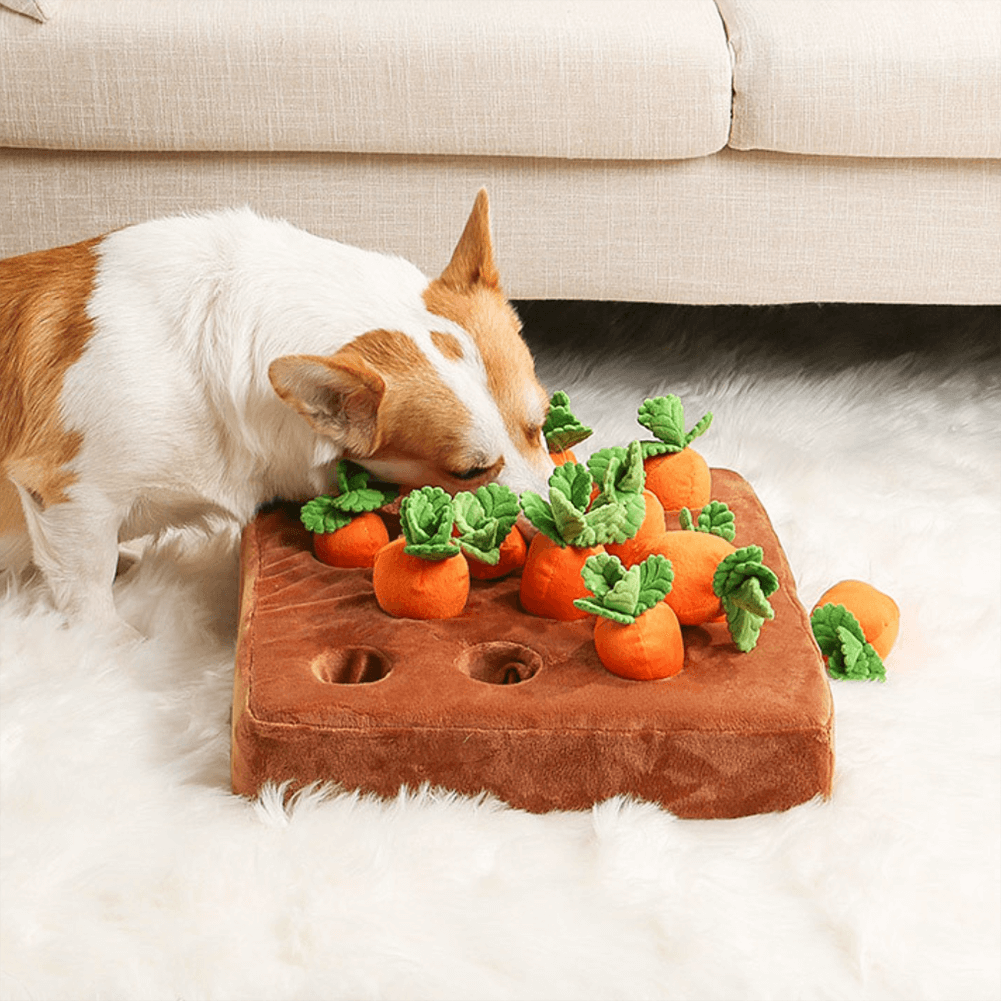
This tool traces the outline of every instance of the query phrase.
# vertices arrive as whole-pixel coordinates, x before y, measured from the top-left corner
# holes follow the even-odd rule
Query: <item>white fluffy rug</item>
[[[910,354],[907,329],[888,330],[880,313],[840,314],[840,332],[823,313],[771,311],[709,316],[695,332],[675,329],[693,315],[598,314],[583,336],[575,312],[559,320],[583,354],[550,353],[539,364],[549,388],[564,388],[596,434],[581,452],[638,436],[634,410],[647,394],[678,392],[693,421],[712,408],[716,420],[699,447],[712,464],[735,468],[753,484],[770,513],[808,607],[828,585],[847,577],[866,579],[898,600],[903,626],[883,684],[835,682],[837,765],[833,796],[780,814],[717,822],[682,821],[648,804],[614,799],[581,813],[529,815],[495,802],[426,789],[385,802],[334,791],[300,796],[287,811],[274,794],[248,802],[228,792],[228,720],[236,615],[237,568],[232,535],[167,538],[116,589],[125,616],[152,637],[142,648],[118,653],[85,625],[65,629],[34,584],[7,591],[0,601],[0,681],[2,685],[2,999],[319,999],[362,998],[989,999],[1001,997],[999,627],[1001,620],[1001,373],[996,312],[971,335],[943,315]],[[598,357],[595,332],[605,329],[627,358]]]

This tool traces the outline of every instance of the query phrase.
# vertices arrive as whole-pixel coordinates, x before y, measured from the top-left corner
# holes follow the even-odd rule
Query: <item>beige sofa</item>
[[[479,186],[489,188],[499,263],[511,297],[640,300],[686,303],[827,301],[1001,303],[1001,4],[996,0],[266,0],[0,0],[0,184],[0,256],[66,243],[152,216],[243,203],[337,239],[406,256],[431,274],[443,266]]]

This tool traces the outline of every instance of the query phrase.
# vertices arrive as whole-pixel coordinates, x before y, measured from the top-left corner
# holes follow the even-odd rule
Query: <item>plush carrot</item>
[[[376,555],[373,570],[373,586],[377,602],[384,611],[399,618],[434,619],[453,617],[463,612],[468,596],[470,581],[468,564],[459,547],[451,539],[454,515],[452,498],[440,487],[423,487],[409,493],[401,502],[400,513],[402,535],[381,549]]]
[[[604,502],[591,504],[592,476],[585,466],[575,463],[566,463],[556,467],[549,479],[549,502],[532,491],[525,491],[520,498],[526,518],[540,531],[531,541],[519,588],[522,607],[532,614],[562,620],[582,618],[588,614],[573,606],[574,601],[588,594],[579,573],[588,557],[604,551],[604,543],[611,541],[623,541],[635,533],[639,522],[625,504],[606,498]]]
[[[556,391],[551,398],[549,411],[542,429],[550,455],[556,465],[577,461],[571,447],[580,443],[592,435],[593,431],[581,423],[569,408],[569,396],[564,391]]]
[[[466,491],[457,493],[453,501],[458,542],[468,562],[470,575],[477,579],[498,579],[521,567],[526,560],[527,546],[524,537],[515,525],[520,509],[518,498],[511,489],[501,484],[491,483],[479,487],[475,493]]]
[[[657,545],[657,551],[671,560],[675,575],[672,589],[667,598],[682,625],[695,625],[716,620],[724,614],[733,640],[738,649],[748,653],[756,645],[763,621],[774,617],[774,611],[767,599],[778,587],[778,578],[763,562],[763,550],[753,545],[737,549],[731,544],[735,534],[732,512],[722,502],[711,502],[700,514],[697,526],[686,509],[681,516],[682,530],[665,531]]]
[[[826,591],[811,613],[811,625],[831,677],[858,680],[875,679],[885,682],[885,667],[882,660],[893,646],[899,626],[899,609],[890,597],[861,581],[843,581]]]
[[[684,649],[680,625],[674,612],[664,599],[672,587],[673,573],[669,559],[655,554],[627,569],[618,558],[605,553],[590,557],[582,570],[582,576],[591,594],[574,602],[578,608],[598,616],[594,629],[595,648],[603,665],[616,675],[635,680],[651,680],[672,677],[683,669]]]
[[[332,566],[344,568],[372,567],[376,553],[390,540],[384,521],[374,511],[395,499],[396,489],[379,489],[368,486],[369,472],[349,461],[343,459],[336,467],[337,494],[317,497],[305,504],[300,511],[300,520],[313,534],[313,549],[317,559]]]
[[[646,476],[646,487],[658,496],[665,511],[678,511],[683,507],[700,508],[711,500],[711,475],[708,465],[702,456],[690,447],[691,442],[707,430],[712,420],[712,413],[705,414],[692,430],[686,433],[684,429],[684,410],[679,398],[673,394],[645,400],[638,412],[638,421],[655,435],[656,440],[642,441]]]
[[[631,537],[620,543],[612,542],[605,544],[606,552],[617,557],[627,566],[641,562],[655,550],[655,544],[666,528],[664,510],[657,496],[646,488],[641,443],[635,440],[628,447],[614,446],[596,451],[587,461],[587,466],[600,490],[599,496],[610,497],[633,507],[630,514],[632,522],[639,521],[637,532]]]
[[[819,599],[814,610],[827,604],[842,605],[855,616],[867,640],[871,644],[881,659],[886,658],[895,643],[899,629],[900,611],[892,598],[865,582],[856,580],[844,580],[829,588]]]

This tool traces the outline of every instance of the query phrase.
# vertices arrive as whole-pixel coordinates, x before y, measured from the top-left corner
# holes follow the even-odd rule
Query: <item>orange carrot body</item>
[[[590,594],[581,576],[581,570],[588,557],[605,551],[604,546],[586,547],[560,546],[541,532],[532,539],[523,570],[520,587],[520,600],[524,610],[534,615],[566,621],[586,618],[589,613],[575,607],[573,602]]]
[[[628,567],[641,562],[649,555],[658,551],[656,547],[660,537],[666,530],[666,524],[664,510],[656,494],[644,488],[645,512],[644,518],[636,535],[622,543],[609,543],[605,545],[606,552],[619,558],[624,566]]]
[[[498,579],[523,566],[526,561],[528,546],[523,535],[517,526],[513,527],[500,545],[500,557],[497,565],[490,565],[467,555],[470,576],[476,579],[485,580]]]
[[[663,532],[652,551],[664,555],[671,561],[674,574],[672,589],[665,600],[674,610],[681,625],[696,625],[716,619],[722,614],[722,605],[712,586],[713,577],[720,562],[735,551],[735,547],[719,536],[703,532],[679,530]]]
[[[353,568],[372,567],[378,551],[389,542],[388,531],[382,519],[373,512],[367,512],[352,519],[348,524],[333,532],[313,534],[313,550],[317,559],[332,566],[343,568]]]
[[[854,580],[844,580],[825,591],[813,609],[827,604],[842,605],[857,619],[867,642],[871,644],[881,659],[885,658],[893,646],[899,631],[899,609],[894,600],[865,582]]]
[[[373,568],[373,586],[377,603],[386,613],[403,618],[426,619],[449,618],[460,614],[464,608],[469,594],[470,578],[468,563],[462,554],[440,560],[428,560],[403,552],[407,540],[401,536],[381,549],[376,555]]]
[[[642,613],[631,625],[622,624],[602,616],[597,617],[594,632],[595,648],[602,663],[608,670],[622,677],[638,680],[651,680],[671,677],[682,671],[684,658],[683,640],[678,618],[670,606],[663,601]]]
[[[692,510],[701,510],[711,499],[711,473],[704,458],[689,446],[679,451],[649,458],[644,461],[645,487],[657,495],[665,512],[678,511],[684,506]]]

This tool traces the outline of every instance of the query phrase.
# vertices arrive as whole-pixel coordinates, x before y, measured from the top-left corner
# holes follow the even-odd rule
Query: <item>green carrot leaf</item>
[[[625,575],[625,568],[620,559],[607,553],[600,553],[589,557],[586,561],[581,571],[581,575],[587,588],[599,599],[603,598]]]
[[[569,398],[565,392],[557,391],[551,398],[549,411],[542,429],[549,452],[560,452],[569,449],[590,437],[594,431],[581,423],[571,411],[569,405]]]
[[[736,533],[735,517],[726,503],[719,501],[711,501],[703,507],[698,517],[698,530],[719,536],[732,543]]]
[[[553,516],[551,505],[538,494],[533,491],[526,490],[520,496],[521,507],[526,517],[538,530],[560,546],[564,546],[566,543],[562,536]]]
[[[684,427],[684,409],[679,397],[670,394],[645,400],[639,409],[637,417],[639,423],[651,431],[657,441],[642,441],[643,454],[644,458],[681,451],[708,429],[712,420],[712,413],[705,414],[691,431],[686,434]]]
[[[560,493],[575,509],[583,513],[589,506],[593,480],[586,466],[581,464],[569,462],[555,468],[548,481],[551,499],[554,492]]]
[[[826,660],[829,676],[839,679],[885,681],[885,666],[874,648],[866,641],[862,628],[855,616],[842,605],[827,604],[814,610],[811,616],[811,627],[821,651]]]
[[[437,560],[448,558],[457,554],[462,550],[451,539],[454,516],[453,500],[442,488],[425,486],[408,494],[402,501],[400,509],[401,528],[406,539],[404,552],[427,559]]]
[[[634,568],[639,570],[639,591],[636,609],[637,615],[661,602],[672,589],[674,577],[673,567],[669,559],[660,554],[652,554]]]
[[[658,554],[650,556],[642,563],[626,569],[617,557],[607,554],[597,554],[586,561],[580,575],[593,596],[575,600],[575,606],[590,613],[604,616],[622,624],[630,624],[644,612],[662,600],[671,589],[673,574],[670,561]]]
[[[352,519],[352,515],[335,506],[335,498],[328,495],[324,495],[313,499],[303,505],[300,511],[300,519],[305,527],[311,532],[319,534],[334,532],[348,524]]]
[[[737,550],[721,561],[713,576],[713,591],[721,599],[733,640],[740,650],[747,652],[755,647],[763,622],[774,617],[774,612],[767,599],[778,587],[778,577],[762,562],[763,550],[757,546],[748,546]]]
[[[588,525],[583,511],[573,504],[567,495],[558,490],[550,489],[550,508],[560,536],[565,544],[581,546],[593,545],[589,540],[591,533],[587,531]]]
[[[479,487],[475,493],[467,491],[457,493],[453,499],[455,525],[459,530],[458,543],[464,552],[489,565],[497,565],[500,557],[500,546],[514,525],[520,509],[517,496],[507,486],[491,483]]]
[[[371,488],[367,486],[371,473],[349,460],[342,460],[337,464],[335,475],[338,491],[336,495],[324,495],[308,502],[301,509],[300,518],[308,530],[318,533],[333,532],[349,523],[355,515],[378,509],[395,498],[397,492],[395,488],[383,489]]]

